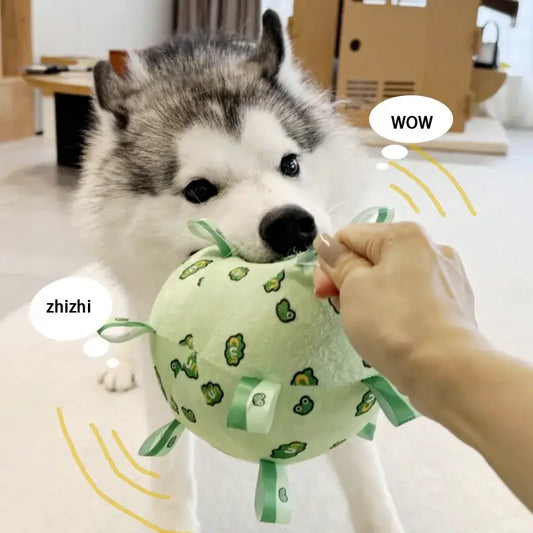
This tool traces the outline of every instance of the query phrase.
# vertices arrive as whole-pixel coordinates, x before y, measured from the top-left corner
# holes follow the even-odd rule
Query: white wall
[[[33,51],[34,61],[39,62],[42,55],[77,55],[106,58],[110,49],[135,49],[157,44],[172,34],[172,0],[32,0]],[[36,90],[36,131],[44,131],[46,136],[53,137],[54,133],[51,120],[46,120],[46,127],[43,123],[43,105],[47,111],[46,115],[54,116],[51,101],[44,102]]]
[[[261,0],[262,13],[267,9],[272,9],[276,10],[282,19],[286,22],[289,17],[292,16],[293,10],[293,0]]]
[[[125,49],[140,48],[158,43],[172,34],[172,0],[32,0],[33,16],[33,43],[34,59],[38,60],[41,55],[85,55],[99,57],[107,57],[109,49]]]

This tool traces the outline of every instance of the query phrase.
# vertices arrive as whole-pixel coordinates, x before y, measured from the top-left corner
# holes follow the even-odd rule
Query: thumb
[[[346,276],[355,269],[369,269],[372,265],[368,260],[354,252],[327,234],[321,234],[315,239],[314,246],[317,252],[320,266],[324,273],[328,276],[339,291],[340,291]]]

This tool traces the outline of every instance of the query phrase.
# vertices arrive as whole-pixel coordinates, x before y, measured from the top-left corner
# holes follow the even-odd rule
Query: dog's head
[[[186,224],[190,219],[206,218],[213,222],[246,259],[257,262],[268,262],[308,248],[319,231],[331,231],[331,220],[328,211],[334,204],[332,189],[352,171],[357,144],[350,130],[336,114],[330,98],[305,77],[295,63],[278,15],[268,10],[263,17],[263,31],[259,44],[229,37],[176,38],[160,46],[130,55],[127,75],[120,78],[106,61],[95,67],[98,122],[88,141],[79,204],[91,220],[89,228],[100,238],[103,259],[112,263],[111,255],[127,264],[150,257],[170,265],[167,275],[180,261],[206,244],[188,233]]]

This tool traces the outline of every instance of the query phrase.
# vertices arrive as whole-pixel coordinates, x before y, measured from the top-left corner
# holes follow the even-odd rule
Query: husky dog
[[[209,36],[175,38],[159,46],[130,54],[126,76],[120,78],[106,61],[95,66],[96,109],[94,126],[88,138],[81,184],[77,200],[77,214],[98,258],[109,268],[125,290],[132,304],[131,315],[145,321],[158,291],[173,269],[206,244],[187,231],[187,220],[206,217],[217,226],[245,259],[255,262],[270,262],[310,247],[317,234],[334,230],[344,220],[331,218],[336,206],[345,204],[353,215],[361,188],[360,172],[362,159],[353,130],[337,114],[329,96],[305,76],[292,57],[290,45],[277,14],[268,10],[263,17],[263,34],[258,44],[237,37]],[[351,443],[330,454],[349,498],[358,531],[387,533],[401,531],[372,445],[355,438]],[[195,481],[191,470],[193,439],[187,436],[180,444],[180,452],[158,461],[158,471],[167,471],[156,483],[156,490],[174,495],[172,501],[159,503],[158,516],[169,522],[166,526],[199,531],[195,513]],[[154,429],[167,422],[170,413],[157,385],[149,355],[141,365],[149,428]],[[107,389],[124,390],[133,385],[133,362],[122,356],[120,365],[103,378]],[[358,478],[349,475],[352,462]]]

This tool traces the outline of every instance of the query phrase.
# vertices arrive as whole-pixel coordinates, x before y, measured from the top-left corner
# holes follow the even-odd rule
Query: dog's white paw
[[[111,392],[124,392],[132,389],[136,387],[135,372],[133,366],[127,362],[121,361],[119,365],[113,368],[108,368],[100,378],[99,383],[103,385],[105,389]]]

